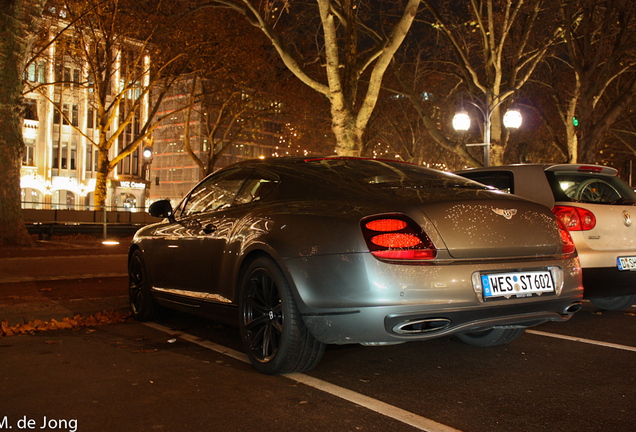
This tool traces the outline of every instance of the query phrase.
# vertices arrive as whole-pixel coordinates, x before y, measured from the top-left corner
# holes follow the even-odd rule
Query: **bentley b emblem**
[[[624,224],[628,227],[631,226],[632,222],[630,214],[626,211],[623,211]]]
[[[517,209],[505,209],[493,208],[492,211],[497,214],[509,220],[517,213]]]

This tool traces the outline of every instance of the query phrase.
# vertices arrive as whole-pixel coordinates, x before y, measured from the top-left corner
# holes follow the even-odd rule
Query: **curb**
[[[119,273],[106,273],[84,274],[53,276],[26,276],[4,277],[0,277],[0,283],[9,283],[32,282],[54,281],[73,280],[108,278],[113,278],[128,277],[127,273],[117,272]]]

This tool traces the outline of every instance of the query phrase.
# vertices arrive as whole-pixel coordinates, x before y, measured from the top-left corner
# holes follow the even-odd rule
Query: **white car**
[[[460,171],[455,173],[506,192],[518,195],[546,205],[569,229],[578,251],[583,274],[584,296],[599,308],[609,310],[621,310],[636,304],[636,193],[617,176],[617,170],[605,166],[574,164],[524,164],[516,165],[486,167]]]

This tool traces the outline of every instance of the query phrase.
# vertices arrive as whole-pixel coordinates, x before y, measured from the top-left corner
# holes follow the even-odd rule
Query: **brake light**
[[[421,240],[416,236],[411,234],[393,233],[388,234],[383,234],[372,237],[370,241],[374,244],[378,246],[389,248],[406,248],[413,247],[419,244]]]
[[[573,240],[569,232],[562,221],[557,217],[557,223],[558,221],[561,236],[563,243],[563,254],[568,256],[575,251],[575,245]]]
[[[591,211],[579,207],[569,206],[554,206],[553,212],[569,231],[584,231],[593,229],[596,223],[596,219],[594,215]]]
[[[385,215],[366,218],[361,221],[361,226],[365,240],[370,251],[376,258],[396,260],[428,260],[436,257],[437,251],[431,241],[418,224],[404,215]]]
[[[601,172],[603,168],[599,166],[580,166],[577,171],[593,172],[597,173]]]
[[[369,229],[373,231],[383,231],[381,232],[398,231],[404,229],[408,225],[404,221],[396,219],[379,219],[368,222],[365,226]]]

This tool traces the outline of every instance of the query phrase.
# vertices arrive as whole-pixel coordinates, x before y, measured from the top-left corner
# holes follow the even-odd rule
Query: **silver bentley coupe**
[[[356,158],[330,157],[326,158],[277,158],[242,162],[206,176],[175,208],[166,200],[154,202],[148,211],[163,221],[138,230],[129,251],[129,295],[133,316],[141,321],[159,319],[168,308],[199,314],[220,321],[238,323],[247,356],[258,371],[268,374],[308,371],[320,361],[326,344],[393,344],[453,335],[472,345],[488,346],[512,342],[528,328],[549,321],[566,321],[580,308],[583,294],[580,265],[572,238],[562,224],[546,206],[504,193],[462,177],[401,162]]]

